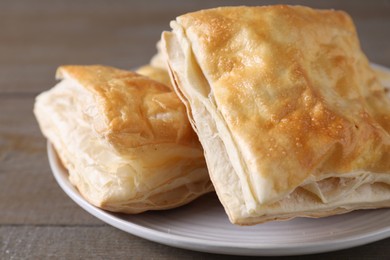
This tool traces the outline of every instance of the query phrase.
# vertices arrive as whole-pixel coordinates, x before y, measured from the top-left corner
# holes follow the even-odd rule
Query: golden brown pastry
[[[68,170],[70,180],[85,198],[94,205],[110,211],[130,213],[137,213],[147,210],[155,210],[173,208],[187,203],[199,196],[212,190],[203,156],[202,148],[188,121],[185,108],[176,95],[165,85],[138,74],[109,67],[97,66],[63,66],[58,69],[57,76],[61,81],[52,89],[39,95],[36,100],[34,111],[43,133],[54,146],[64,165]]]
[[[349,16],[343,12],[328,10],[316,10],[299,6],[270,6],[266,7],[229,7],[206,10],[182,15],[171,23],[172,31],[163,33],[163,46],[175,89],[189,110],[190,120],[202,143],[211,178],[217,193],[231,221],[236,224],[249,225],[267,221],[288,219],[299,216],[319,217],[348,212],[352,210],[385,207],[390,207],[390,104],[384,90],[361,50],[353,23]]]

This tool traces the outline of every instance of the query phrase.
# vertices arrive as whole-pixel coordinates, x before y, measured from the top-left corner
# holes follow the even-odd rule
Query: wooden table
[[[155,52],[155,45],[162,30],[169,28],[169,21],[184,12],[221,5],[234,5],[239,1],[101,1],[55,1],[51,0],[35,1],[23,1],[1,0],[0,5],[0,259],[43,259],[47,258],[72,259],[118,259],[122,258],[145,259],[242,259],[241,257],[217,255],[188,251],[158,244],[133,236],[107,225],[85,212],[66,196],[56,183],[49,168],[46,151],[46,141],[42,136],[32,112],[34,97],[40,92],[55,85],[54,75],[56,67],[62,64],[103,64],[126,68],[134,68],[146,63]],[[350,13],[355,20],[363,48],[371,61],[390,67],[390,1],[305,1],[300,3],[322,8],[343,9]],[[357,248],[312,256],[299,257],[299,259],[331,259],[338,258],[381,259],[390,258],[390,238]],[[242,1],[238,4],[250,4],[255,1]],[[286,4],[294,1],[278,1]]]

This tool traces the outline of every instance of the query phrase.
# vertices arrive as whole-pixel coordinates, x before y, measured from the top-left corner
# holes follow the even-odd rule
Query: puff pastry
[[[136,73],[143,75],[149,78],[164,84],[173,90],[168,72],[167,73],[167,69],[150,65],[144,65],[136,70]]]
[[[167,65],[162,50],[162,43],[163,42],[159,41],[156,45],[157,49],[157,53],[152,57],[149,64],[142,66],[135,71],[140,74],[148,77],[152,79],[160,82],[171,88],[173,91],[173,89],[168,71]]]
[[[316,10],[299,6],[268,6],[264,7],[226,7],[200,11],[180,16],[171,23],[172,31],[162,33],[163,48],[168,64],[174,88],[188,108],[190,120],[204,148],[210,176],[219,198],[233,224],[250,225],[272,220],[284,220],[299,216],[319,217],[348,212],[352,210],[385,207],[390,207],[390,104],[383,87],[378,80],[361,50],[352,20],[346,13],[332,10]]]
[[[385,91],[388,97],[390,97],[390,69],[380,66],[381,65],[372,64],[371,66],[375,73],[377,78],[384,87],[385,89]]]
[[[208,176],[202,148],[188,121],[185,108],[176,95],[165,85],[135,73],[104,66],[63,66],[58,69],[57,76],[61,81],[52,89],[39,95],[36,100],[34,111],[42,131],[56,149],[61,160],[69,172],[70,180],[85,198],[94,205],[110,211],[131,213],[172,208],[189,202],[201,195],[212,190],[212,186]]]

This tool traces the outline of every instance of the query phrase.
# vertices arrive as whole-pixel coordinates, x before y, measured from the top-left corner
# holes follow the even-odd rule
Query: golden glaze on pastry
[[[137,213],[148,210],[173,208],[187,203],[199,196],[212,190],[203,156],[203,151],[187,119],[185,108],[176,95],[165,85],[135,73],[104,66],[63,66],[58,69],[57,76],[61,81],[52,89],[39,95],[36,100],[34,111],[43,133],[55,147],[64,165],[68,169],[70,181],[77,187],[82,195],[93,204],[106,210],[130,213]]]
[[[180,16],[172,24],[172,32],[163,33],[163,45],[175,89],[189,110],[190,119],[204,148],[210,175],[218,195],[232,222],[239,224],[253,224],[276,219],[286,219],[297,216],[317,217],[346,212],[361,208],[390,207],[390,104],[384,90],[361,50],[352,20],[345,12],[312,9],[298,6],[270,6],[266,7],[230,7],[205,10]]]

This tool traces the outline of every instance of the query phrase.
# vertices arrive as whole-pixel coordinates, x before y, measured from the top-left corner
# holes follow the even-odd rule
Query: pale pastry
[[[160,82],[168,86],[173,90],[173,88],[171,84],[170,75],[169,77],[166,61],[162,52],[162,44],[160,40],[156,45],[157,51],[157,52],[151,59],[149,64],[142,66],[135,71],[140,74],[148,77],[152,79]]]
[[[167,70],[167,67],[166,60],[162,51],[163,46],[162,45],[162,40],[158,41],[156,45],[157,51],[157,53],[151,58],[150,62],[150,66]]]
[[[390,69],[374,64],[371,65],[373,66],[371,66],[375,73],[377,77],[380,82],[384,87],[387,95],[390,97]]]
[[[89,202],[98,207],[115,212],[137,213],[149,210],[156,210],[172,208],[188,203],[199,196],[212,190],[205,163],[202,148],[188,121],[185,108],[176,95],[165,85],[133,72],[102,66],[63,66],[58,69],[57,76],[61,81],[52,89],[39,95],[36,100],[34,111],[42,131],[55,148],[63,164],[69,170],[69,179]]]
[[[211,179],[218,196],[233,224],[250,225],[272,220],[284,220],[299,216],[310,217],[319,217],[348,212],[357,209],[390,207],[390,102],[364,54],[361,50],[354,25],[350,17],[345,12],[329,10],[316,10],[299,6],[268,6],[264,7],[229,7],[198,11],[180,16],[171,23],[172,32],[164,32],[162,36],[164,51],[175,90],[188,108],[190,120],[202,143]]]
[[[140,74],[154,80],[164,84],[169,87],[173,90],[168,72],[167,73],[167,69],[162,68],[151,65],[144,65],[136,70],[136,73]]]

